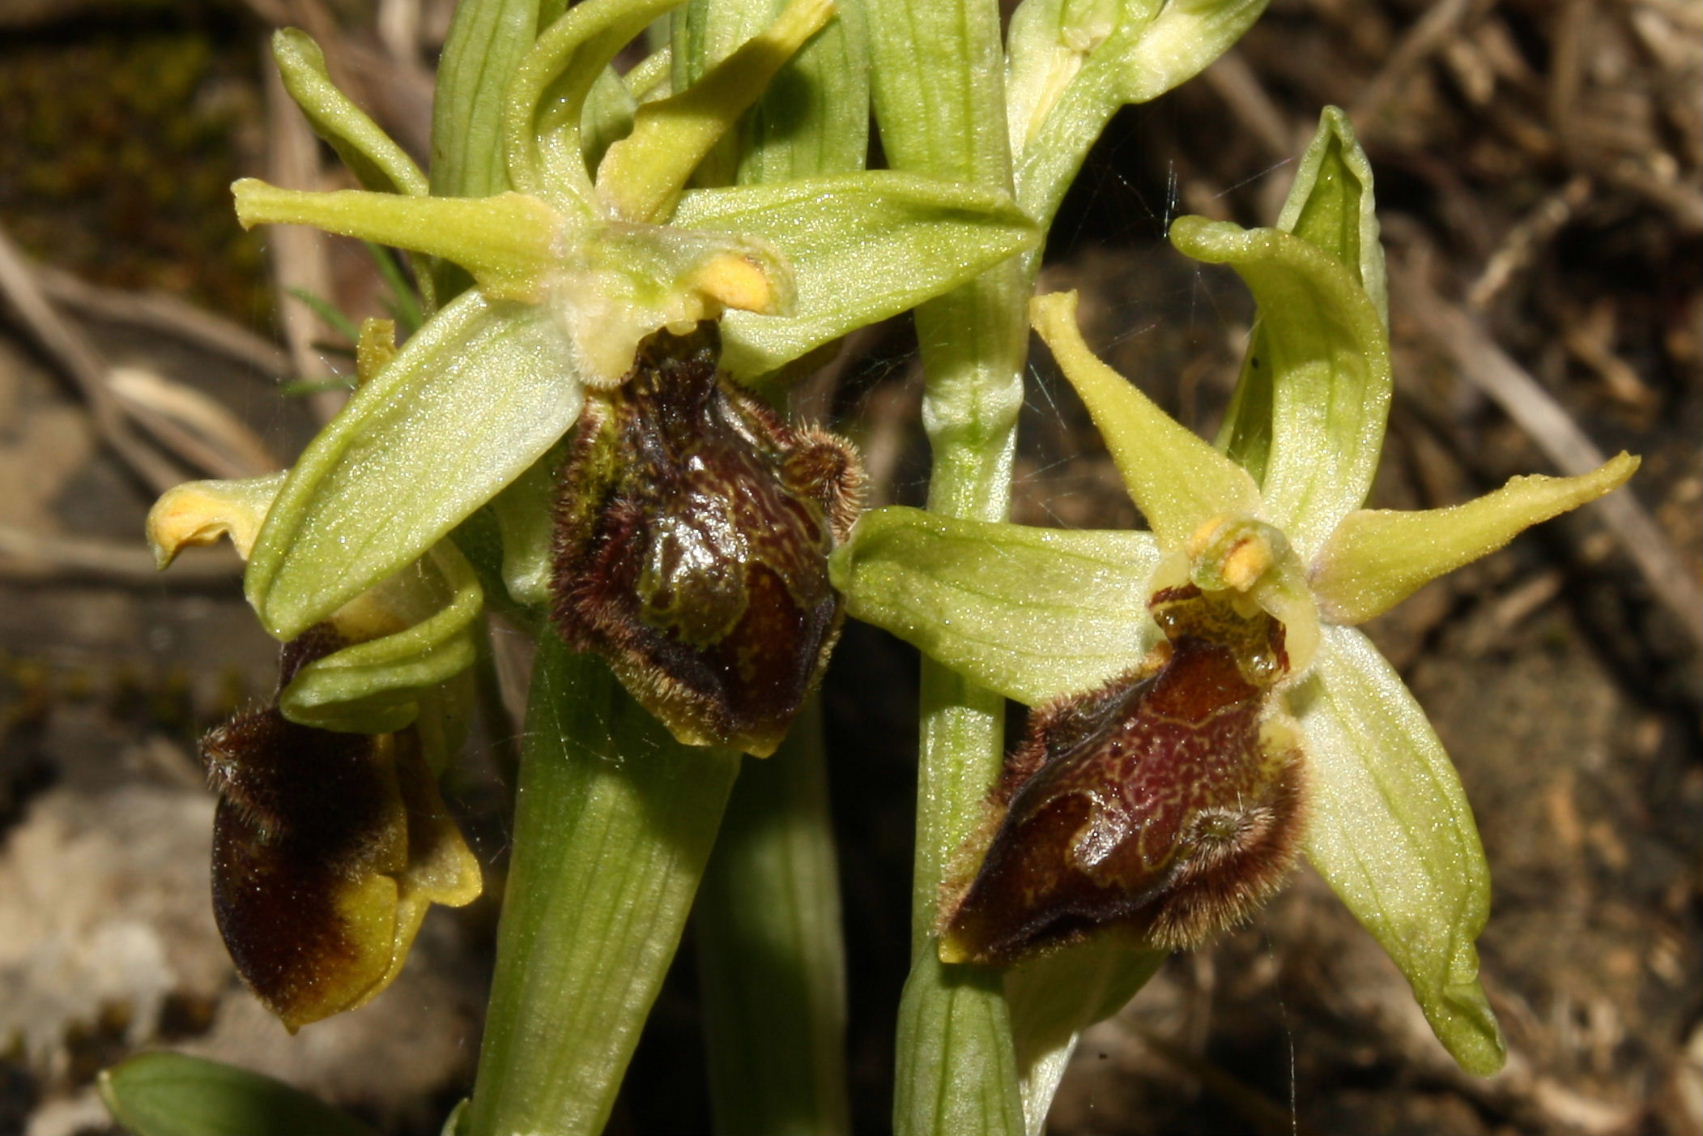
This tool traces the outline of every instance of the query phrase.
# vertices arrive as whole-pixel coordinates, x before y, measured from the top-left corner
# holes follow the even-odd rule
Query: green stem
[[[998,972],[940,964],[934,935],[939,888],[951,857],[977,824],[985,795],[1001,768],[1003,745],[1003,701],[925,658],[923,666],[916,865],[913,895],[913,968],[900,1004],[894,1128],[900,1133],[1022,1133],[1023,1114],[1008,1013]],[[892,167],[1011,191],[998,5],[984,0],[875,0],[869,5],[875,102],[884,146]],[[996,520],[1006,515],[1026,337],[1026,280],[1019,265],[1008,261],[964,288],[917,310],[917,328],[927,375],[924,417],[934,451],[929,508],[949,516]]]
[[[834,1136],[850,1131],[844,1074],[845,968],[839,891],[830,822],[819,706],[812,699],[778,752],[767,760],[747,760],[733,792],[694,915],[716,1131],[721,1136]]]
[[[462,1131],[469,1136],[564,1136],[601,1131],[646,1017],[673,957],[738,767],[738,758],[727,751],[683,747],[624,694],[601,659],[571,653],[554,635],[544,635],[536,666],[516,800],[512,856],[499,933],[496,970],[474,1098]]]

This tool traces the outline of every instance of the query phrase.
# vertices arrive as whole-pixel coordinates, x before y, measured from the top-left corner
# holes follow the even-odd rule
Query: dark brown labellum
[[[841,623],[842,603],[828,582],[827,557],[855,519],[862,471],[849,443],[821,431],[797,429],[719,372],[718,325],[706,320],[685,336],[660,330],[641,343],[633,369],[621,387],[588,403],[559,482],[553,612],[557,628],[570,645],[602,653],[629,692],[686,744],[731,746],[760,756],[772,753],[820,675]]]
[[[465,862],[465,848],[447,815],[411,727],[398,733],[372,735],[329,731],[290,722],[273,706],[237,715],[204,736],[201,753],[213,788],[219,793],[213,836],[213,896],[216,921],[238,972],[259,998],[292,1030],[366,1001],[392,979],[412,937],[424,901],[465,902],[478,892],[477,865]],[[322,624],[284,648],[281,689],[301,666],[342,646],[336,634]],[[438,875],[407,904],[409,866],[424,863]]]
[[[1095,691],[1040,707],[1032,715],[1025,739],[1009,759],[991,810],[994,832],[973,875],[950,886],[943,908],[941,955],[945,961],[1005,964],[1079,939],[1099,928],[1116,928],[1138,942],[1167,949],[1193,946],[1250,914],[1279,887],[1294,862],[1303,795],[1301,756],[1288,720],[1269,711],[1270,686],[1287,672],[1282,626],[1263,612],[1242,616],[1226,601],[1188,587],[1161,592],[1153,601],[1154,614],[1170,640],[1169,653]]]

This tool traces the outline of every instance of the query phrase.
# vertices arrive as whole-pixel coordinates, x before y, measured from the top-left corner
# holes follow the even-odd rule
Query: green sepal
[[[1086,405],[1136,505],[1140,508],[1160,546],[1168,552],[1184,549],[1202,525],[1217,518],[1251,516],[1260,509],[1260,493],[1251,478],[1241,469],[1163,411],[1133,384],[1096,358],[1083,341],[1076,319],[1076,293],[1039,295],[1031,301],[1031,316],[1036,331],[1049,347],[1064,374]]]
[[[677,225],[758,238],[774,246],[791,269],[797,290],[792,314],[775,317],[730,310],[723,319],[723,365],[742,378],[770,371],[824,343],[955,288],[997,262],[1036,244],[1035,226],[1003,194],[886,170],[768,184],[686,192],[674,217]]]
[[[1168,956],[1167,952],[1132,947],[1114,936],[1103,936],[1033,959],[1006,971],[1005,986],[1022,1092],[1027,1136],[1042,1136],[1049,1108],[1081,1031],[1121,1010],[1159,969]]]
[[[1261,15],[1268,0],[1029,0],[1012,15],[1008,67],[1011,150],[1017,161],[1013,172],[1019,206],[1043,225],[1049,223],[1087,152],[1113,113],[1123,105],[1147,102],[1188,80],[1226,52]]]
[[[1297,173],[1275,227],[1294,234],[1328,252],[1354,271],[1388,327],[1388,307],[1385,262],[1376,217],[1371,166],[1355,137],[1346,115],[1336,107],[1325,107],[1314,139],[1298,162]],[[1228,415],[1219,436],[1218,445],[1260,481],[1264,480],[1269,458],[1272,417],[1272,368],[1253,365],[1255,360],[1269,358],[1270,350],[1262,323],[1256,321]]]
[[[584,400],[580,384],[564,363],[570,351],[565,327],[546,307],[490,301],[475,289],[457,298],[407,342],[383,373],[359,388],[347,406],[309,445],[282,488],[253,549],[245,580],[246,595],[270,634],[291,640],[357,595],[412,562],[546,452],[574,424]]]
[[[1496,1072],[1505,1060],[1505,1045],[1479,980],[1476,941],[1489,916],[1490,874],[1470,809],[1456,772],[1422,709],[1375,647],[1356,629],[1327,626],[1314,670],[1289,696],[1305,738],[1311,781],[1311,811],[1303,846],[1314,866],[1405,975],[1434,1033],[1463,1069],[1480,1076]]]
[[[1526,528],[1594,500],[1622,485],[1638,467],[1639,459],[1623,453],[1587,475],[1563,478],[1534,475],[1511,478],[1503,488],[1462,505],[1422,511],[1364,510],[1349,514],[1328,540],[1313,567],[1310,581],[1324,617],[1337,624],[1358,624],[1388,610],[1426,584],[1501,547]]]
[[[1055,530],[950,518],[912,508],[890,507],[867,512],[830,562],[831,579],[846,597],[848,615],[891,631],[950,668],[999,693],[1030,705],[1096,686],[1139,663],[1160,635],[1147,614],[1148,580],[1161,555],[1150,533],[1118,531]]]
[[[344,1113],[273,1078],[214,1061],[170,1053],[158,1052],[139,1054],[100,1074],[97,1085],[102,1099],[115,1121],[135,1136],[303,1136],[375,1136],[374,1130]]]
[[[1258,303],[1266,353],[1250,357],[1248,366],[1271,370],[1272,418],[1269,460],[1261,488],[1261,518],[1284,531],[1302,560],[1309,563],[1340,520],[1364,501],[1376,472],[1393,382],[1388,336],[1380,312],[1359,281],[1358,272],[1324,250],[1299,237],[1273,229],[1244,230],[1230,223],[1185,216],[1174,223],[1170,239],[1181,252],[1200,261],[1230,264],[1246,282]]]
[[[427,178],[410,156],[332,82],[322,50],[309,34],[297,28],[284,28],[273,33],[272,50],[286,89],[322,140],[327,141],[365,189],[420,196],[430,192]]]
[[[473,632],[482,607],[482,592],[471,567],[454,545],[446,541],[433,548],[424,558],[353,602],[360,610],[344,609],[332,618],[340,630],[359,622],[401,626],[400,630],[354,643],[303,666],[279,695],[279,710],[291,721],[324,729],[371,733],[396,732],[415,720],[422,696],[471,666],[478,655]]]

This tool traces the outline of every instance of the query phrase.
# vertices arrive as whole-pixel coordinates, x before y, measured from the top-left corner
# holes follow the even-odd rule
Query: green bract
[[[1044,533],[1007,525],[946,522],[910,510],[879,510],[866,517],[833,564],[851,614],[894,630],[983,684],[1032,705],[1090,688],[1143,662],[1154,634],[1140,608],[1155,591],[1185,583],[1247,597],[1284,623],[1292,676],[1277,692],[1303,733],[1312,802],[1304,849],[1321,874],[1401,967],[1439,1039],[1466,1069],[1483,1074],[1501,1066],[1504,1046],[1481,987],[1474,941],[1488,915],[1488,870],[1460,781],[1418,704],[1367,639],[1351,626],[1385,610],[1424,583],[1503,545],[1522,529],[1608,492],[1629,478],[1638,461],[1624,454],[1582,478],[1523,478],[1469,505],[1417,513],[1360,510],[1375,471],[1389,403],[1391,367],[1369,170],[1340,111],[1327,110],[1277,229],[1253,230],[1187,217],[1173,227],[1173,243],[1196,259],[1229,263],[1253,289],[1261,310],[1224,440],[1229,457],[1171,421],[1133,386],[1092,357],[1075,326],[1073,294],[1040,297],[1031,306],[1035,327],[1090,410],[1152,534]]]
[[[659,328],[724,316],[728,367],[748,381],[860,327],[954,287],[989,265],[1034,245],[1035,227],[1004,194],[893,172],[828,175],[772,184],[687,189],[689,179],[780,68],[834,13],[827,0],[795,0],[762,32],[681,90],[641,102],[607,66],[621,47],[679,0],[590,0],[567,11],[518,60],[501,110],[500,135],[509,189],[480,197],[428,196],[401,152],[330,86],[312,43],[299,33],[282,33],[275,45],[303,109],[372,186],[401,192],[296,193],[248,180],[234,186],[242,223],[303,223],[453,261],[470,272],[475,286],[439,309],[311,444],[287,480],[256,541],[246,579],[247,594],[271,634],[288,639],[410,563],[544,457],[577,420],[585,389],[615,386],[628,370],[638,341]],[[516,567],[522,603],[536,599],[536,581]]]

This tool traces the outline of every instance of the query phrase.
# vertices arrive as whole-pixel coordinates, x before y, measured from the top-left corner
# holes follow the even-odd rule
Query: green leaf
[[[135,1056],[100,1074],[98,1084],[101,1097],[116,1122],[137,1136],[304,1136],[374,1136],[373,1130],[342,1112],[275,1079],[213,1061],[169,1053],[148,1053]]]
[[[1083,342],[1076,320],[1076,293],[1040,295],[1030,304],[1034,325],[1091,414],[1137,506],[1141,509],[1161,549],[1172,552],[1183,549],[1204,524],[1217,518],[1250,516],[1260,509],[1259,491],[1247,473],[1166,414],[1133,384],[1096,358]]]
[[[716,1134],[720,1136],[767,1136],[784,1133],[835,1136],[850,1130],[845,1074],[845,947],[827,787],[820,705],[812,698],[773,757],[743,762],[693,913]]]
[[[1172,225],[1171,240],[1180,251],[1200,261],[1231,264],[1248,285],[1258,304],[1266,354],[1250,356],[1248,367],[1270,369],[1273,404],[1269,463],[1261,489],[1261,518],[1284,531],[1303,562],[1309,562],[1340,520],[1364,501],[1376,472],[1393,384],[1389,342],[1380,312],[1359,282],[1358,274],[1329,253],[1299,237],[1273,229],[1244,230],[1229,223],[1184,216]]]
[[[1388,327],[1386,268],[1374,204],[1372,171],[1344,112],[1329,106],[1322,113],[1318,132],[1301,159],[1276,228],[1292,233],[1333,255],[1355,272]],[[1272,417],[1272,368],[1253,365],[1254,361],[1270,358],[1270,345],[1262,324],[1256,322],[1230,409],[1218,440],[1221,448],[1263,483],[1269,459]]]
[[[601,659],[571,653],[555,635],[545,634],[540,647],[529,705],[516,801],[512,857],[498,934],[496,973],[471,1110],[463,1126],[469,1136],[543,1132],[558,1136],[593,1136],[602,1131],[640,1032],[677,947],[740,760],[730,751],[682,746],[651,716],[626,696]]]
[[[1034,226],[1001,194],[888,170],[771,184],[686,192],[674,217],[679,226],[746,235],[771,243],[790,267],[798,290],[792,314],[774,317],[730,310],[723,321],[724,365],[741,377],[768,372],[854,329],[905,310],[957,286],[1036,241]]]
[[[438,68],[433,111],[431,181],[433,192],[443,196],[490,197],[511,189],[503,147],[502,127],[509,84],[517,66],[534,44],[542,16],[540,0],[462,0],[458,3]]]
[[[293,638],[369,587],[406,566],[539,458],[575,422],[584,399],[578,382],[565,368],[567,332],[546,308],[488,301],[476,290],[461,295],[409,340],[382,373],[359,389],[344,410],[311,442],[280,492],[253,549],[245,581],[246,593],[268,630],[279,639]]]
[[[271,47],[287,91],[306,115],[316,134],[330,144],[365,189],[424,196],[429,190],[427,178],[406,152],[332,82],[322,50],[308,34],[294,27],[275,31]]]
[[[1013,15],[1010,41],[1011,149],[1017,160],[1014,175],[1018,204],[1041,224],[1048,225],[1087,152],[1111,116],[1121,105],[1148,102],[1194,76],[1229,49],[1263,12],[1267,0],[1029,0]]]
[[[343,648],[305,665],[279,695],[279,709],[290,721],[324,729],[374,733],[398,731],[417,717],[419,699],[474,663],[477,653],[474,637],[475,623],[482,608],[482,592],[470,566],[452,544],[443,541],[418,562],[357,601],[361,612],[340,611],[339,627],[358,619],[369,619],[383,626],[401,626],[399,630]]]
[[[1434,1033],[1465,1070],[1481,1076],[1495,1072],[1505,1060],[1505,1045],[1478,978],[1476,939],[1487,921],[1490,898],[1489,873],[1472,815],[1454,768],[1424,714],[1398,676],[1362,633],[1350,628],[1326,627],[1315,670],[1290,696],[1305,737],[1311,780],[1311,815],[1304,846],[1315,867],[1406,976]]]
[[[1006,972],[1005,988],[1021,1080],[1027,1136],[1043,1136],[1047,1113],[1081,1030],[1119,1012],[1160,968],[1168,956],[1164,951],[1134,949],[1114,936],[1101,936],[1024,963]]]
[[[889,507],[867,512],[831,561],[832,580],[846,597],[848,615],[881,627],[914,644],[937,661],[1002,694],[1032,705],[1097,686],[1139,663],[1159,636],[1147,613],[1148,579],[1160,556],[1152,536],[1141,532],[1056,530],[949,518],[909,508]]]
[[[1024,1132],[1022,1105],[1000,972],[994,969],[944,965],[931,950],[916,957],[901,1000],[896,1045],[904,1063],[895,1089],[894,1128],[897,1133],[973,1133],[979,1136]]]
[[[1593,501],[1625,483],[1640,463],[1624,452],[1588,475],[1560,478],[1537,475],[1514,477],[1501,489],[1463,505],[1423,511],[1363,510],[1349,515],[1330,537],[1313,568],[1310,582],[1324,617],[1338,624],[1358,624],[1388,610],[1426,584],[1501,547],[1526,528]]]

